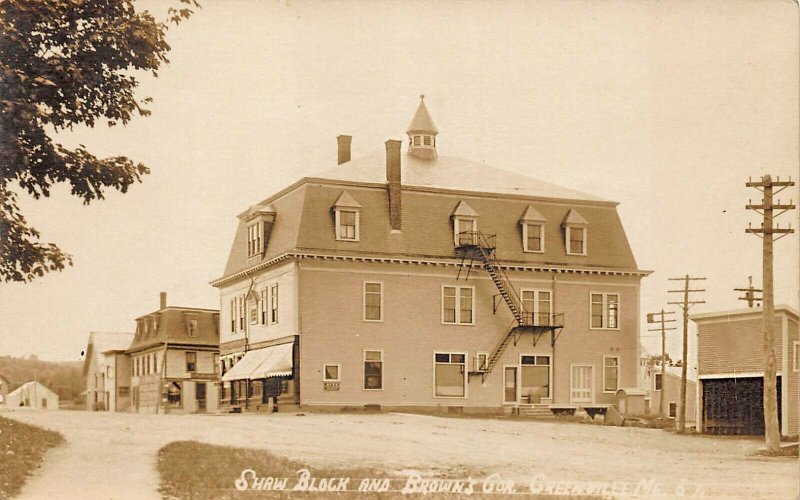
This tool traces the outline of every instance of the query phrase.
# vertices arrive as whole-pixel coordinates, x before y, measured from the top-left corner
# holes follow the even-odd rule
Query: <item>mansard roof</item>
[[[128,352],[133,352],[165,344],[204,347],[219,347],[219,310],[197,308],[170,306],[136,318],[137,328],[133,341],[128,348]],[[188,320],[193,318],[198,320],[196,336],[189,337]],[[144,322],[154,320],[157,324],[157,330],[148,332],[144,327]]]

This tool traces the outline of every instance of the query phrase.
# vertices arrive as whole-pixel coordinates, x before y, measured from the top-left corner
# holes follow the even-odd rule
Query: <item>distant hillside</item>
[[[76,399],[84,389],[84,383],[82,377],[82,371],[83,363],[79,361],[59,362],[41,361],[34,357],[22,358],[0,355],[0,374],[8,378],[11,385],[11,390],[31,380],[37,380],[58,394],[62,402]]]

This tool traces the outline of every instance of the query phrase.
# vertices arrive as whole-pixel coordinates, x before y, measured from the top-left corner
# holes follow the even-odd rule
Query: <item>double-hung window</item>
[[[619,357],[613,356],[603,356],[603,392],[614,393],[619,389]]]
[[[619,329],[619,295],[611,293],[590,293],[590,329]]]
[[[271,285],[270,296],[270,323],[274,324],[278,323],[278,283]]]
[[[231,333],[236,333],[236,321],[237,311],[236,298],[232,298],[230,302],[230,321]]]
[[[268,308],[268,289],[266,286],[261,292],[261,301],[260,322],[263,326],[267,324]]]
[[[566,234],[567,254],[572,255],[586,255],[586,237],[587,227],[567,226],[566,229]]]
[[[359,212],[355,210],[338,209],[336,212],[336,231],[338,240],[351,241],[357,241],[359,238]]]
[[[521,296],[523,311],[527,321],[532,321],[532,324],[537,325],[546,326],[552,324],[552,295],[550,290],[537,290],[521,289]]]
[[[365,282],[363,292],[363,302],[364,306],[363,317],[364,321],[383,321],[383,292],[382,283],[378,282]]]
[[[366,390],[379,390],[383,389],[382,381],[383,371],[383,352],[378,350],[364,350],[364,384],[363,388]]]
[[[466,287],[444,286],[442,289],[442,322],[448,324],[465,324],[470,325],[475,324],[474,308],[475,304],[474,295],[474,287]]]
[[[238,298],[239,304],[239,330],[244,332],[245,328],[245,295]]]
[[[261,253],[263,250],[263,231],[261,222],[257,222],[248,226],[248,251],[247,256],[251,257]]]
[[[587,255],[587,235],[588,221],[581,216],[575,209],[570,209],[563,222],[566,252],[569,255]]]
[[[526,252],[540,253],[544,251],[544,224],[539,222],[525,222],[523,225],[523,250]]]
[[[462,353],[434,353],[434,393],[435,397],[465,397],[466,393],[466,355]]]

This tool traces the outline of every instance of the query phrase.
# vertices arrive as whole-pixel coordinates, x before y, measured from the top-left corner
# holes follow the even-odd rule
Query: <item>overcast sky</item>
[[[656,271],[642,282],[641,314],[667,306],[668,277],[685,274],[708,276],[699,313],[743,307],[732,288],[746,285],[748,274],[761,284],[761,240],[743,230],[760,219],[743,206],[760,194],[744,186],[748,176],[798,174],[798,81],[797,8],[794,2],[277,2],[207,0],[196,16],[168,33],[171,62],[156,79],[145,77],[138,95],[154,97],[151,118],[138,118],[126,127],[81,130],[59,137],[66,145],[84,144],[97,155],[126,155],[149,166],[153,172],[126,194],[110,192],[107,199],[87,207],[61,187],[47,200],[22,203],[29,222],[75,257],[74,267],[28,284],[0,284],[0,354],[36,354],[43,359],[78,360],[90,331],[133,331],[135,317],[158,309],[158,292],[168,291],[170,305],[219,307],[219,293],[207,283],[222,274],[240,211],[310,173],[336,163],[336,135],[353,134],[353,157],[382,150],[385,139],[402,138],[422,93],[440,133],[437,143],[440,154],[464,157],[620,202],[619,211],[640,268]],[[776,300],[797,307],[798,240],[795,234],[776,243]],[[164,18],[169,2],[140,2],[136,5]],[[655,353],[659,340],[650,333],[644,340]],[[780,222],[796,226],[797,213],[784,215]],[[674,357],[679,357],[678,334],[669,343]],[[795,189],[784,197],[798,199]]]

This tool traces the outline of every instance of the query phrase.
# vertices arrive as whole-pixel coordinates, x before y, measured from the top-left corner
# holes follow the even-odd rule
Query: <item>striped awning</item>
[[[231,369],[222,376],[222,381],[227,382],[237,380],[257,379],[292,375],[293,361],[292,355],[293,351],[293,343],[287,343],[248,351]]]
[[[289,343],[263,348],[269,352],[264,360],[250,375],[249,379],[259,379],[273,377],[291,376],[293,367],[293,343]]]

